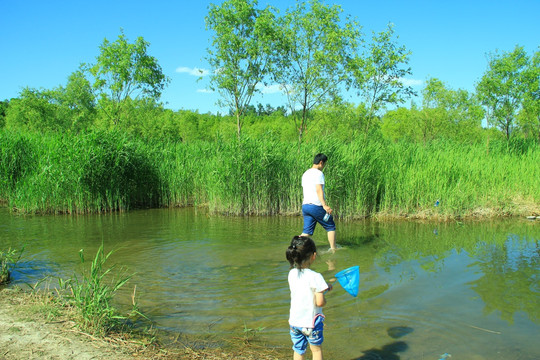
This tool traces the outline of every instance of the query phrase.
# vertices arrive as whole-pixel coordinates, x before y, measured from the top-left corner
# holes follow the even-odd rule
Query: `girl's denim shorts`
[[[318,314],[315,318],[314,324],[314,328],[303,328],[292,326],[290,326],[290,334],[293,345],[292,349],[299,354],[303,355],[306,351],[308,343],[311,345],[321,345],[324,339],[323,334],[323,329],[324,325],[323,323],[324,317],[322,314]]]

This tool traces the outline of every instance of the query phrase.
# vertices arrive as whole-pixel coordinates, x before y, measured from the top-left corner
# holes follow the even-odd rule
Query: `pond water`
[[[449,353],[452,360],[540,359],[540,246],[540,221],[513,219],[496,221],[436,223],[402,222],[338,222],[338,243],[345,247],[334,254],[324,253],[328,248],[324,231],[318,227],[314,235],[320,254],[313,268],[329,280],[340,270],[359,264],[361,275],[360,290],[357,297],[352,297],[337,284],[327,296],[324,351],[326,359],[373,359],[396,360],[438,359]],[[245,337],[245,328],[256,329],[255,340],[291,356],[287,322],[289,301],[287,275],[289,267],[284,254],[292,236],[301,232],[302,217],[230,217],[210,216],[204,211],[193,209],[157,209],[105,215],[71,216],[23,216],[10,214],[6,208],[0,208],[0,249],[27,247],[13,275],[15,284],[34,283],[48,275],[52,277],[69,277],[80,270],[79,250],[83,249],[90,259],[103,241],[106,251],[115,250],[110,260],[136,274],[118,296],[118,306],[128,308],[135,284],[140,308],[158,328],[176,335],[180,339],[200,339],[201,346],[220,346],[223,340],[233,337]]]

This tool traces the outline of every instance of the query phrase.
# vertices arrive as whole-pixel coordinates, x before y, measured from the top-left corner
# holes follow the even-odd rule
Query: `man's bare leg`
[[[336,250],[336,232],[335,230],[333,231],[329,231],[327,232],[328,240],[330,247],[331,250]]]
[[[330,250],[333,251],[337,250],[336,243],[336,230],[327,232],[328,240],[330,246]],[[303,233],[299,236],[309,236],[311,237],[313,235]]]

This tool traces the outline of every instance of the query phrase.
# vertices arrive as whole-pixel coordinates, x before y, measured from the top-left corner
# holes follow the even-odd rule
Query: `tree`
[[[93,123],[95,112],[95,99],[89,81],[85,78],[82,69],[70,74],[66,87],[60,86],[51,90],[43,89],[24,88],[16,99],[12,99],[11,105],[7,112],[7,125],[11,128],[23,128],[35,131],[64,131],[79,132],[90,128]]]
[[[258,85],[262,83],[271,68],[275,58],[276,31],[274,10],[270,7],[260,10],[256,8],[257,0],[228,0],[219,5],[211,4],[206,20],[206,28],[215,32],[212,41],[212,49],[208,49],[208,54],[206,58],[212,69],[210,77],[210,89],[218,91],[222,98],[219,103],[222,106],[227,106],[234,114],[236,118],[238,136],[241,136],[242,120],[254,94],[259,91]]]
[[[45,90],[38,90],[33,88],[25,87],[20,93],[18,98],[12,99],[6,114],[6,127],[12,129],[24,129],[34,131],[59,131],[63,130],[67,127],[63,116],[59,116],[59,105],[56,96],[55,91]]]
[[[428,135],[424,133],[426,129],[422,127],[420,111],[415,106],[411,106],[411,109],[402,107],[386,112],[382,119],[381,129],[383,136],[394,141],[404,140],[413,141],[419,141]]]
[[[537,50],[532,57],[528,67],[525,71],[524,76],[525,82],[527,87],[524,95],[523,110],[520,117],[520,124],[524,132],[526,133],[530,132],[538,141],[540,144],[540,50]]]
[[[84,69],[80,69],[69,75],[66,87],[60,87],[54,91],[54,96],[60,107],[59,111],[62,112],[62,117],[67,118],[66,122],[73,131],[78,131],[90,128],[93,124],[96,111],[96,101],[94,93],[92,91],[92,87],[89,81],[84,74]]]
[[[509,139],[516,124],[516,116],[523,105],[524,95],[527,90],[524,73],[528,65],[528,57],[523,47],[518,46],[511,52],[495,53],[489,55],[488,69],[479,82],[476,89],[481,102],[486,108],[486,113],[488,117],[488,123],[496,126],[504,133],[507,139]]]
[[[149,45],[141,36],[133,43],[129,43],[122,30],[116,41],[111,43],[105,38],[100,47],[100,53],[97,57],[95,64],[88,66],[88,70],[94,78],[93,87],[99,96],[101,110],[105,112],[115,126],[120,120],[125,107],[129,105],[128,99],[136,100],[146,98],[158,101],[169,80],[163,73],[157,59],[147,53]]]
[[[309,126],[309,113],[315,106],[330,102],[336,102],[340,100],[340,86],[346,79],[345,65],[347,57],[359,36],[356,26],[349,21],[343,26],[340,17],[342,10],[338,5],[328,6],[317,0],[311,0],[307,2],[297,2],[296,7],[289,10],[282,20],[282,27],[284,34],[279,66],[274,70],[274,80],[281,85],[287,97],[291,114],[298,132],[299,142]]]
[[[396,105],[404,103],[409,97],[416,94],[411,86],[406,86],[404,82],[405,76],[413,74],[411,68],[407,66],[411,52],[403,46],[399,46],[394,38],[393,24],[388,24],[387,30],[373,34],[371,43],[367,45],[364,54],[358,52],[349,60],[348,67],[351,73],[350,86],[356,89],[358,94],[365,99],[367,111],[365,124],[367,133],[374,117],[380,110],[385,109],[387,105]]]
[[[5,99],[7,100],[1,101],[0,102],[0,129],[4,127],[5,125],[5,119],[7,110],[9,106],[9,100]]]
[[[450,89],[440,80],[435,78],[429,78],[426,82],[426,86],[422,91],[423,101],[422,99],[424,114],[436,117],[430,121],[437,128],[436,131],[437,136],[442,137],[452,138],[460,141],[464,141],[478,138],[481,130],[481,123],[484,113],[476,97],[465,90],[460,89],[456,90]]]

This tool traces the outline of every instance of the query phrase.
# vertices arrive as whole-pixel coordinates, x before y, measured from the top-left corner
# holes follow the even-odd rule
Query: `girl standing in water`
[[[308,343],[312,352],[314,360],[322,360],[323,324],[324,316],[321,308],[326,305],[325,292],[333,289],[325,281],[322,275],[310,269],[311,264],[315,261],[317,254],[314,241],[309,236],[294,236],[286,252],[286,257],[291,266],[288,279],[291,295],[291,301],[289,322],[291,339],[293,343],[294,360],[303,360]]]

